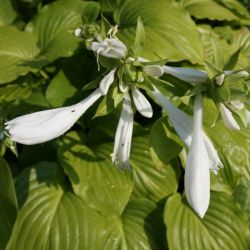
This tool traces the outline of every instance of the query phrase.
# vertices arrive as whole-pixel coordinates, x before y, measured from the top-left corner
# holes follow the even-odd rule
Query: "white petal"
[[[135,87],[132,88],[132,94],[134,103],[136,107],[136,108],[141,115],[147,117],[147,118],[151,118],[153,114],[153,111],[151,105],[144,95]]]
[[[128,93],[126,93],[124,97],[123,106],[121,114],[116,132],[115,136],[114,151],[112,155],[112,160],[115,165],[120,168],[125,169],[130,169],[129,160],[131,145],[133,126],[133,109],[132,111],[131,101]]]
[[[207,136],[205,133],[203,133],[205,146],[209,157],[210,163],[210,167],[209,165],[210,170],[217,174],[217,172],[219,169],[219,167],[223,168],[223,166],[222,162],[221,162],[216,149],[214,147],[211,141]]]
[[[51,140],[61,135],[71,128],[74,124],[79,118],[93,103],[99,99],[102,95],[99,89],[97,89],[89,96],[82,101],[74,105],[67,107],[55,109],[44,111],[22,116],[14,119],[6,123],[8,132],[11,137],[14,141],[29,145],[40,143]]]
[[[102,93],[102,95],[106,95],[108,91],[109,87],[110,87],[114,80],[114,77],[116,69],[111,70],[107,75],[104,76],[104,77],[101,81],[99,86],[100,90]]]
[[[225,74],[223,73],[215,77],[216,84],[219,86],[221,86],[223,83],[225,78]]]
[[[145,67],[144,65],[143,71],[148,75],[159,78],[160,77],[164,74],[164,72],[163,67],[162,67],[158,65],[146,65]]]
[[[176,107],[170,102],[167,99],[164,95],[162,95],[158,89],[154,87],[154,91],[152,93],[159,103],[167,112],[170,120],[173,126],[177,133],[187,146],[190,147],[192,138],[192,128],[193,126],[191,117],[189,116],[184,112]]]
[[[225,126],[230,129],[235,130],[240,130],[240,127],[233,116],[231,111],[223,104],[221,102],[220,107],[220,113]]]
[[[186,68],[177,67],[163,66],[164,72],[172,75],[175,76],[175,77],[187,82],[196,84],[199,83],[203,83],[207,81],[208,79],[207,73],[205,71],[201,70]]]
[[[209,205],[210,195],[210,180],[209,163],[209,159],[204,142],[203,132],[202,127],[202,100],[201,96],[195,97],[194,110],[194,123],[193,125],[194,129],[191,146],[188,155],[187,162],[187,166],[185,172],[185,188],[186,196],[188,201],[191,206],[202,219],[207,211]]]
[[[126,93],[127,92],[129,88],[128,85],[122,82],[120,82],[119,85],[119,89],[122,93]]]
[[[124,57],[127,51],[127,49],[126,47],[120,40],[112,38],[106,38],[105,40],[98,42],[93,42],[89,48],[98,54],[104,55],[102,56],[113,58],[120,59]]]

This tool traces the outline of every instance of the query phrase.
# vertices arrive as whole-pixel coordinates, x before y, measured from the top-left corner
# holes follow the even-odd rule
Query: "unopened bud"
[[[215,78],[216,83],[219,87],[220,86],[223,84],[225,78],[225,74],[223,73],[221,74],[216,77]]]

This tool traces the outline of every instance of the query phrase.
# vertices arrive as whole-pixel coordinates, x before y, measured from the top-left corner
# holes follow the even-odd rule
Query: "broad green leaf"
[[[217,2],[222,4],[229,9],[234,12],[236,13],[234,14],[240,15],[238,16],[244,17],[249,19],[250,17],[248,10],[243,6],[236,0],[216,0]]]
[[[250,180],[250,148],[249,144],[250,138],[249,134],[249,129],[242,129],[242,132],[233,131],[226,128],[222,122],[223,121],[219,122],[211,128],[211,117],[215,117],[217,112],[216,108],[212,105],[211,101],[207,100],[204,103],[204,122],[208,136],[209,136],[218,152],[221,160],[224,165],[224,168],[219,170],[218,175],[211,174],[212,181],[211,188],[217,191],[223,191],[228,193],[232,193],[232,192],[237,185],[239,177],[243,177],[248,180]]]
[[[73,96],[77,93],[77,89],[68,79],[62,70],[58,72],[58,73],[52,80],[49,85],[46,92],[46,98],[49,103],[54,107],[59,107],[63,106],[63,105],[67,99]]]
[[[0,229],[0,250],[4,250],[7,243],[11,234],[15,221],[17,214],[17,209],[18,211],[15,191],[11,173],[9,167],[6,162],[1,156],[0,159],[0,222],[1,220]]]
[[[12,5],[12,1],[10,0],[1,0],[0,3],[0,26],[4,25],[8,25],[10,24],[16,19],[17,15],[17,14]]]
[[[154,202],[158,202],[165,198],[171,194],[177,191],[178,185],[178,181],[180,173],[180,168],[177,160],[172,160],[169,164],[165,164],[159,161],[152,161],[149,150],[149,139],[147,135],[143,137],[134,137],[132,143],[132,150],[130,158],[130,162],[132,167],[133,175],[134,182],[133,197],[140,198],[146,197]],[[164,150],[166,153],[169,149],[169,147],[165,147]]]
[[[36,35],[38,39],[38,45],[41,50],[41,57],[45,57],[47,61],[51,62],[61,57],[70,57],[78,47],[80,40],[73,35],[74,30],[82,25],[82,20],[81,15],[84,9],[88,4],[87,2],[83,2],[79,0],[72,1],[70,0],[60,0],[45,6],[33,20],[27,25],[26,30]]]
[[[111,12],[115,10],[121,3],[122,5],[123,0],[99,0],[99,2],[101,7],[101,11],[104,12]]]
[[[157,161],[161,161],[163,163],[167,163],[173,158],[178,156],[181,151],[183,147],[183,145],[180,139],[179,138],[170,126],[167,117],[164,117],[157,120],[152,127],[150,135],[150,153],[153,159]]]
[[[114,215],[120,215],[124,208],[128,202],[133,186],[132,180],[130,172],[117,169],[112,163],[110,154],[113,152],[112,143],[101,144],[90,148],[85,145],[86,140],[78,135],[75,131],[65,136],[60,143],[58,155],[61,163],[73,186],[74,192],[83,200],[87,202],[89,206],[94,208],[103,214]]]
[[[0,84],[9,82],[16,79],[19,76],[27,74],[31,69],[29,65],[28,67],[28,62],[35,58],[38,55],[39,51],[36,45],[36,41],[33,35],[27,32],[20,31],[15,28],[11,27],[7,27],[3,26],[4,27],[0,27]]]
[[[193,16],[200,19],[221,20],[226,20],[228,21],[237,20],[238,18],[235,14],[228,9],[222,6],[215,1],[213,0],[185,0],[184,3],[184,8]]]
[[[248,218],[249,223],[250,221],[250,195],[249,191],[250,185],[250,181],[247,181],[243,179],[243,180],[240,181],[239,186],[238,184],[233,193],[233,195],[234,199],[239,203],[242,209],[245,213]]]
[[[182,198],[180,194],[176,194],[169,198],[166,204],[164,218],[167,229],[167,237],[170,250],[212,250],[216,249],[231,250],[235,249],[240,250],[247,250],[249,246],[247,242],[248,226],[239,208],[231,197],[225,194],[212,192],[211,195],[210,206],[204,218],[200,219],[191,209],[184,198]]]
[[[187,59],[194,63],[199,63],[203,62],[202,48],[196,27],[186,11],[177,6],[171,1],[160,0],[156,1],[138,0],[139,1],[127,0],[115,13],[114,18],[119,27],[120,32],[119,36],[130,48],[134,41],[137,19],[140,16],[144,26],[146,35],[146,41],[142,56],[151,60],[168,59],[174,61],[184,60]]]
[[[95,22],[98,17],[100,9],[100,7],[98,3],[94,2],[89,2],[83,10],[82,16],[83,18],[86,23],[90,23],[90,24]]]
[[[0,87],[0,107],[2,108],[6,107],[5,108],[12,103],[18,100],[26,99],[31,93],[31,89],[30,86],[24,83],[22,84],[13,84],[5,86]]]
[[[109,225],[109,234],[104,245],[102,249],[105,250],[115,250],[119,249],[124,250],[136,249],[140,250],[151,249],[159,250],[162,249],[166,249],[164,245],[165,245],[164,233],[165,231],[164,225],[162,220],[162,216],[160,212],[155,204],[146,199],[139,199],[135,200],[131,200],[126,207],[120,217],[113,218],[112,222]]]
[[[43,162],[31,168],[24,170],[21,175],[17,178],[16,187],[19,204],[21,208],[16,221],[10,240],[6,249],[9,250],[29,250],[38,249],[42,250],[49,249],[61,250],[68,249],[76,250],[81,249],[90,249],[97,250],[102,249],[107,224],[103,217],[91,208],[74,194],[70,185],[65,175],[60,167],[55,163]]]

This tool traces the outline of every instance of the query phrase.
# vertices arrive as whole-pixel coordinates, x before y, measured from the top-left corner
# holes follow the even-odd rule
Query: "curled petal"
[[[158,65],[146,65],[145,67],[144,65],[143,71],[148,75],[159,78],[160,77],[164,74],[164,72],[163,67],[162,67]]]
[[[247,124],[250,125],[250,112],[248,110],[247,113]]]
[[[199,83],[203,83],[207,81],[208,80],[208,76],[206,72],[202,70],[201,70],[186,68],[177,67],[163,66],[164,72],[168,74],[170,74],[182,80],[187,82],[196,84]]]
[[[116,132],[115,136],[114,151],[112,155],[112,160],[115,165],[120,168],[125,169],[130,169],[129,160],[131,145],[132,136],[133,128],[133,112],[131,104],[131,101],[128,93],[126,93],[124,97],[123,106],[121,114]]]
[[[98,100],[102,95],[102,94],[98,88],[90,95],[82,101],[74,105],[62,108],[55,109],[43,111],[38,112],[18,117],[10,121],[5,123],[6,129],[13,140],[20,143],[28,145],[36,144],[48,141],[53,139],[61,135],[71,128],[74,124],[84,112]]]
[[[116,69],[111,70],[107,75],[103,76],[105,77],[101,80],[99,87],[99,88],[102,93],[102,95],[106,95],[108,91],[109,88],[114,81],[114,77]]]
[[[223,104],[221,102],[220,107],[220,113],[225,126],[230,129],[235,130],[240,130],[240,127],[233,116],[231,111]]]
[[[190,149],[188,154],[187,161],[187,166],[185,172],[185,188],[186,196],[188,201],[191,206],[200,217],[203,218],[207,210],[209,205],[210,195],[210,182],[209,161],[209,157],[204,143],[204,139],[202,127],[202,97],[199,95],[195,97],[194,110],[194,122],[193,126],[194,130]]]
[[[147,117],[147,118],[151,118],[153,114],[153,111],[151,106],[149,102],[143,94],[135,87],[133,87],[132,90],[132,94],[134,103],[136,107],[136,108],[141,115]]]
[[[93,42],[89,48],[98,54],[103,55],[103,56],[118,59],[120,59],[124,57],[127,51],[127,49],[126,47],[120,40],[112,38],[106,38],[105,40],[98,42]]]

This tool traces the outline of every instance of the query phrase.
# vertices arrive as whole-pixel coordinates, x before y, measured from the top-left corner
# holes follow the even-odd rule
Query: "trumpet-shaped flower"
[[[210,165],[209,156],[204,142],[204,138],[202,126],[202,99],[201,95],[196,95],[194,103],[194,114],[193,133],[192,140],[187,159],[187,164],[185,172],[185,190],[186,196],[188,201],[191,206],[202,219],[207,211],[209,205],[210,195]]]
[[[206,71],[201,70],[186,68],[177,67],[163,66],[164,72],[171,75],[175,76],[175,77],[187,82],[195,84],[199,83],[203,83],[207,81],[208,80],[208,76]]]
[[[131,145],[132,136],[133,128],[133,112],[131,104],[131,101],[128,93],[126,93],[124,97],[122,110],[118,125],[115,136],[114,150],[112,156],[112,160],[115,165],[120,168],[125,169],[130,169],[129,160]]]
[[[94,42],[91,44],[90,49],[98,54],[102,55],[106,57],[118,59],[124,58],[126,53],[127,53],[127,48],[120,40],[113,38],[107,38],[103,40],[98,42]]]
[[[48,141],[53,139],[61,135],[71,128],[74,124],[85,111],[97,101],[102,95],[101,91],[97,88],[94,92],[82,101],[76,104],[67,107],[59,108],[37,112],[30,114],[21,116],[14,119],[5,123],[6,129],[11,137],[12,140],[23,144],[29,145],[36,144]]]
[[[212,143],[202,129],[202,102],[201,97],[195,98],[194,117],[194,125],[191,117],[168,101],[166,97],[160,93],[158,89],[154,87],[153,95],[159,103],[168,113],[169,119],[177,133],[189,149],[189,153],[187,163],[185,179],[185,187],[188,201],[201,218],[203,217],[207,209],[209,202],[209,190],[210,186],[209,181],[209,170],[217,174],[219,167],[224,167],[220,160],[217,152]],[[204,187],[201,180],[203,180]],[[203,193],[204,197],[201,197]]]
[[[240,127],[233,116],[232,113],[224,104],[220,103],[220,113],[225,126],[230,129],[235,130],[240,130]]]
[[[86,110],[96,102],[101,96],[106,95],[110,86],[114,80],[115,69],[113,69],[104,77],[100,83],[99,88],[97,89],[90,95],[79,103],[66,107],[48,110],[37,112],[30,114],[21,116],[14,119],[5,123],[6,127],[5,127],[12,140],[24,144],[29,145],[36,144],[48,141],[53,139],[63,134],[72,127],[77,120],[84,114]]]

